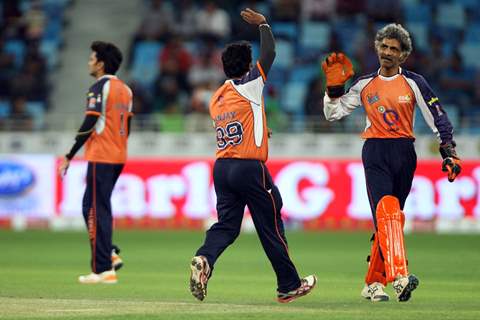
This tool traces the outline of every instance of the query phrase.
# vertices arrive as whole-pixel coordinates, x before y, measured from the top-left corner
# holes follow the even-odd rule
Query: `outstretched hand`
[[[266,23],[266,19],[262,14],[258,13],[251,9],[250,8],[246,8],[246,9],[241,11],[240,15],[247,23],[255,25],[259,25],[264,24]]]

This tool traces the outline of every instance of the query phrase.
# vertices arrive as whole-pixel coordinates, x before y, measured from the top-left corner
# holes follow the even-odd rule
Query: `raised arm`
[[[268,73],[271,67],[275,58],[275,41],[270,27],[267,23],[266,18],[261,14],[256,12],[251,9],[247,8],[241,12],[241,15],[244,20],[250,24],[257,25],[259,26],[260,34],[260,53],[259,62],[265,74],[269,74]]]

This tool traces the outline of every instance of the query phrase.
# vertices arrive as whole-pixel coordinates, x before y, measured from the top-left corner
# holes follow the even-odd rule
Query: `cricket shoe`
[[[191,267],[190,286],[190,290],[193,296],[198,300],[203,301],[207,294],[207,285],[211,270],[207,260],[204,256],[196,256],[192,258],[190,269]]]
[[[384,290],[385,286],[379,282],[375,282],[369,285],[366,284],[361,292],[361,296],[372,301],[372,302],[389,301],[389,296]]]
[[[116,274],[114,270],[109,270],[98,274],[96,273],[91,273],[87,275],[83,275],[78,278],[79,282],[82,284],[116,284],[118,281]]]
[[[414,275],[410,275],[408,276],[398,277],[393,283],[393,287],[396,293],[398,301],[403,302],[408,301],[411,297],[411,293],[416,289],[419,284],[419,282],[418,278]]]
[[[116,271],[120,269],[123,265],[123,261],[119,255],[117,250],[113,249],[112,252],[111,256],[112,264],[112,268]]]
[[[301,284],[298,288],[291,291],[285,293],[279,292],[277,292],[277,301],[281,303],[286,303],[290,302],[311,292],[314,288],[317,282],[317,279],[315,275],[309,275],[302,279],[301,280]]]

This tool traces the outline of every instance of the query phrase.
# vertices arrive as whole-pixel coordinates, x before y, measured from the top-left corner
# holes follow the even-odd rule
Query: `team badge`
[[[385,107],[383,106],[379,106],[377,109],[379,112],[383,114],[384,112],[385,114]]]
[[[374,94],[369,93],[368,95],[367,93],[367,100],[370,105],[371,105],[379,101],[379,98],[378,93],[374,93]]]
[[[88,104],[88,108],[93,109],[95,108],[96,103],[96,99],[97,98],[93,97],[89,99]]]

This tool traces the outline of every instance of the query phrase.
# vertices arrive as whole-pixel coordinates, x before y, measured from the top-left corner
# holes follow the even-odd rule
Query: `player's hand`
[[[449,182],[453,182],[457,176],[461,173],[462,168],[461,165],[461,161],[457,154],[455,150],[455,143],[448,143],[446,144],[440,145],[440,152],[442,156],[443,160],[442,165],[442,171],[447,172],[448,180]]]
[[[327,92],[329,96],[333,98],[337,98],[343,95],[345,82],[353,76],[354,74],[352,63],[348,57],[341,53],[334,53],[336,52],[330,54],[322,64],[322,68],[325,74],[326,78]]]
[[[66,175],[68,168],[69,168],[70,160],[65,157],[62,160],[62,162],[59,167],[58,172],[59,176],[62,178]]]
[[[253,10],[249,8],[245,8],[247,9],[241,11],[240,15],[247,23],[255,25],[259,25],[267,23],[265,18],[262,14],[258,13]]]

